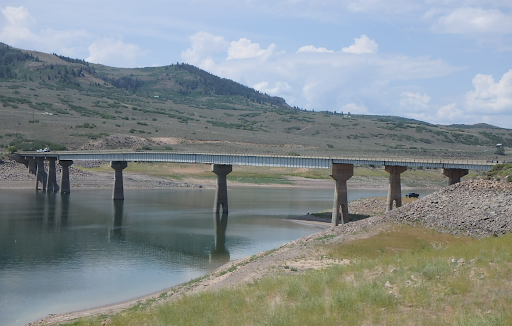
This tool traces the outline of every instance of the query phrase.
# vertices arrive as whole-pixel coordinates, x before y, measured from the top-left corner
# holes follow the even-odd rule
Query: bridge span
[[[471,170],[488,170],[497,163],[493,162],[472,160],[422,159],[349,157],[316,157],[260,155],[223,154],[217,153],[185,153],[163,152],[85,151],[71,152],[48,152],[42,153],[24,152],[11,156],[15,160],[26,165],[31,173],[36,175],[36,191],[42,183],[42,191],[70,193],[69,167],[76,161],[108,161],[115,172],[113,196],[113,200],[124,200],[122,171],[126,168],[129,162],[155,162],[212,164],[212,173],[217,174],[217,187],[214,208],[215,213],[228,213],[227,181],[226,177],[232,170],[232,165],[241,165],[279,167],[318,168],[330,169],[330,175],[335,181],[335,187],[332,220],[332,226],[338,225],[340,218],[342,223],[348,222],[347,180],[353,176],[353,165],[362,165],[381,166],[390,174],[387,206],[387,210],[401,206],[402,202],[400,174],[404,172],[409,168],[427,168],[442,169],[444,175],[448,177],[450,185],[456,183]],[[57,161],[62,168],[61,184],[60,189],[57,181],[55,165]],[[48,173],[46,173],[45,162],[48,162]]]

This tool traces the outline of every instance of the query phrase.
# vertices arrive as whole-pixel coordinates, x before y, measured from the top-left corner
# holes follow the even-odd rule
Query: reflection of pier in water
[[[82,246],[86,252],[91,241],[99,246],[120,245],[121,250],[128,250],[141,256],[148,256],[171,265],[176,264],[210,270],[219,266],[230,259],[229,252],[226,247],[227,213],[219,214],[217,219],[214,213],[213,228],[203,234],[195,234],[191,243],[190,233],[180,224],[181,220],[171,220],[175,223],[168,227],[172,232],[161,232],[153,236],[147,237],[147,230],[140,230],[133,224],[126,226],[122,223],[130,218],[126,210],[124,201],[113,201],[112,212],[110,216],[112,222],[107,230],[107,234],[100,232],[88,233],[98,240],[82,241],[83,218],[77,218],[73,211],[77,209],[69,195],[64,195],[36,193],[35,198],[24,208],[35,213],[31,219],[26,221],[25,239],[17,240],[29,241],[33,244],[22,248],[38,248],[38,260],[42,263],[50,261],[59,261],[71,255]],[[0,247],[0,257],[4,250],[10,251],[15,250],[11,243],[0,242],[5,244]],[[46,233],[56,233],[61,235],[51,241],[47,241]],[[4,228],[3,232],[8,232],[8,228]],[[0,239],[6,238],[0,233]],[[55,250],[43,250],[51,247]]]
[[[196,250],[190,250],[189,235],[177,233],[173,234],[166,234],[164,239],[155,236],[150,239],[139,239],[137,230],[131,229],[128,236],[126,228],[123,226],[124,210],[124,201],[113,201],[113,207],[112,226],[109,230],[109,241],[128,241],[136,246],[144,254],[149,254],[163,260],[173,259],[177,259],[196,264],[198,260],[204,261],[207,255],[196,249],[208,247],[211,248],[208,255],[210,262],[225,262],[230,260],[229,252],[226,247],[226,233],[228,218],[228,213],[214,213],[214,241],[212,245],[211,237],[203,237],[199,239],[199,244],[195,246]]]

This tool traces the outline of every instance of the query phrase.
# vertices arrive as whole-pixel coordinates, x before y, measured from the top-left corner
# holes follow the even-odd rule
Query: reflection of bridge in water
[[[129,162],[149,162],[194,163],[211,164],[213,173],[217,174],[217,187],[214,206],[214,214],[228,213],[228,202],[226,177],[232,170],[232,165],[266,166],[273,167],[319,168],[330,169],[330,175],[335,181],[332,221],[332,226],[338,225],[341,216],[342,223],[348,222],[347,180],[353,176],[353,169],[355,164],[360,165],[382,166],[389,175],[389,186],[387,204],[387,211],[402,205],[400,174],[404,172],[409,168],[429,168],[442,169],[444,175],[448,177],[450,185],[456,183],[471,170],[487,170],[497,163],[484,161],[431,159],[398,159],[376,158],[324,157],[309,157],[254,155],[215,154],[197,153],[145,152],[124,152],[103,151],[99,152],[66,152],[44,153],[24,153],[16,154],[13,158],[27,166],[30,172],[36,175],[36,190],[41,182],[43,191],[58,192],[60,187],[57,183],[55,163],[58,161],[62,168],[62,172],[60,189],[61,193],[70,193],[69,167],[77,160],[92,161],[108,161],[115,172],[113,196],[113,200],[124,200],[122,171],[126,168]],[[223,216],[215,217],[222,226]],[[48,172],[47,174],[44,161],[48,162]]]
[[[72,198],[68,195],[59,196],[53,193],[44,194],[38,191],[29,208],[35,214],[30,217],[30,224],[36,227],[31,229],[36,235],[29,233],[28,236],[41,246],[51,246],[59,249],[52,251],[43,250],[38,258],[42,261],[59,261],[63,255],[67,255],[69,247],[61,245],[65,239],[74,239],[70,247],[84,245],[86,249],[90,241],[97,243],[105,242],[104,235],[108,234],[108,242],[121,244],[121,248],[128,248],[133,253],[143,256],[149,256],[160,261],[171,262],[179,262],[180,265],[194,268],[198,267],[210,270],[230,260],[230,254],[226,247],[227,214],[213,213],[213,227],[210,232],[196,232],[192,242],[190,233],[179,229],[175,232],[163,232],[157,235],[147,236],[147,231],[141,230],[129,222],[133,216],[125,210],[124,201],[120,200],[113,201],[112,212],[96,211],[99,215],[111,217],[111,222],[105,225],[105,232],[88,232],[87,237],[94,237],[98,236],[102,238],[84,241],[79,241],[81,232],[75,233],[84,225],[80,218],[75,221],[73,212],[79,207],[72,203],[80,198]],[[67,234],[55,242],[43,240],[47,232]],[[96,219],[92,224],[96,228],[100,225],[104,226]],[[128,246],[122,246],[125,242]]]

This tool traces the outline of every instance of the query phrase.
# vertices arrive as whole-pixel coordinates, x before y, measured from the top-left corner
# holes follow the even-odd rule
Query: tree
[[[13,146],[9,146],[7,149],[7,151],[9,154],[13,154],[18,151],[17,147]]]

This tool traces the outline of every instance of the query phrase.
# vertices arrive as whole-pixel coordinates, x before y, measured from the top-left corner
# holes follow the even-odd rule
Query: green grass
[[[512,163],[507,163],[505,164],[498,164],[489,170],[483,173],[483,174],[486,179],[493,180],[491,179],[498,180],[498,181],[503,179],[508,182],[512,182]]]
[[[351,259],[351,264],[285,275],[277,274],[238,288],[204,292],[192,295],[186,295],[166,303],[151,305],[141,305],[119,314],[109,317],[109,325],[356,325],[512,325],[512,265],[512,235],[479,240],[440,233],[430,230],[406,226],[395,226],[370,238],[328,245],[319,245],[333,257]],[[101,325],[103,318],[83,319],[72,325]],[[461,264],[451,262],[462,258],[465,262]]]
[[[228,181],[241,183],[262,184],[293,184],[290,177],[300,177],[309,179],[324,180],[331,180],[328,169],[281,168],[277,168],[246,166],[233,166],[233,171],[227,177]],[[124,171],[148,175],[158,177],[164,177],[181,181],[189,179],[203,179],[210,180],[216,177],[211,170],[211,166],[206,164],[198,165],[175,163],[142,163],[130,162]],[[408,170],[403,175],[403,185],[414,186],[437,185],[446,185],[446,178],[441,174],[439,170]],[[359,180],[387,180],[389,174],[382,169],[367,167],[354,167],[354,180],[357,176]],[[86,169],[88,170],[102,172],[111,172],[112,170],[107,163],[97,168]]]

